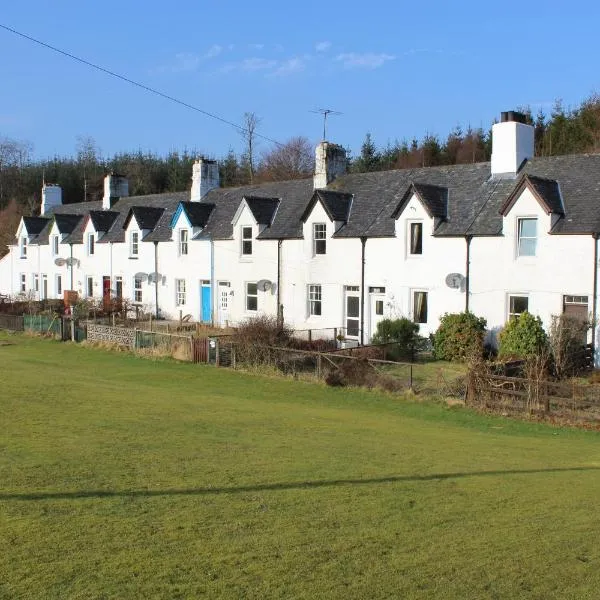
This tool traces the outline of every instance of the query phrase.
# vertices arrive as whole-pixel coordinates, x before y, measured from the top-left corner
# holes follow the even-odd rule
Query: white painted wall
[[[179,318],[180,310],[182,317],[190,313],[195,321],[201,321],[201,303],[200,286],[202,280],[211,281],[211,245],[209,240],[192,240],[193,236],[200,231],[192,228],[183,210],[173,228],[171,242],[162,242],[158,244],[158,257],[159,273],[166,276],[166,284],[159,284],[159,305],[161,314],[171,318]],[[177,305],[176,279],[184,280],[186,292],[184,305]],[[182,229],[188,231],[188,254],[182,254],[179,241],[179,233]]]
[[[489,329],[500,329],[508,319],[508,299],[510,294],[527,295],[529,299],[529,312],[540,317],[547,328],[553,316],[563,312],[563,295],[588,295],[590,312],[592,310],[594,242],[592,236],[566,235],[550,235],[551,216],[546,214],[529,190],[525,189],[503,221],[503,237],[473,238],[471,245],[471,309],[477,315],[486,317]],[[524,217],[534,217],[538,219],[538,236],[535,256],[517,256],[517,220]]]
[[[256,240],[261,230],[248,207],[244,205],[233,225],[233,236],[231,240],[215,240],[214,245],[214,264],[216,285],[214,289],[214,306],[216,307],[215,322],[228,321],[229,324],[235,324],[259,314],[277,315],[276,287],[277,275],[277,240]],[[254,283],[264,279],[269,280],[274,284],[269,291],[257,291],[257,311],[246,310],[246,283]],[[228,318],[224,319],[219,313],[219,290],[218,282],[229,282]],[[252,227],[252,255],[242,255],[242,227]]]

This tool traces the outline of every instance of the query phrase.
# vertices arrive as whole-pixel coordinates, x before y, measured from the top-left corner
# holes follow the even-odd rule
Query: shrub
[[[564,314],[552,316],[548,340],[552,356],[555,375],[560,378],[574,374],[585,366],[585,347],[587,339],[587,332],[591,326],[589,322],[580,320]]]
[[[457,361],[463,361],[475,357],[481,357],[485,349],[483,343],[487,322],[485,318],[479,317],[470,312],[446,313],[441,319],[440,325],[433,336],[433,349],[435,357],[442,360]]]
[[[526,359],[543,354],[546,350],[548,342],[546,332],[544,331],[541,319],[532,315],[528,311],[521,314],[510,319],[506,324],[504,328],[499,335],[499,358],[519,358]]]
[[[289,327],[279,322],[274,316],[261,315],[256,317],[248,319],[240,324],[232,335],[231,340],[236,346],[237,356],[240,361],[255,365],[271,362],[271,352],[267,349],[272,346],[285,347],[289,345],[293,330]]]
[[[422,339],[418,334],[419,330],[419,324],[415,323],[409,319],[405,318],[397,319],[384,319],[379,322],[375,333],[372,338],[372,344],[376,345],[383,344],[391,344],[386,350],[386,357],[392,360],[398,360],[401,358],[411,358],[420,347]]]

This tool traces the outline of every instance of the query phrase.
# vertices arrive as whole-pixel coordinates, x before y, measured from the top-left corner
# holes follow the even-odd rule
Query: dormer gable
[[[448,208],[448,202],[449,192],[448,188],[434,185],[415,182],[411,182],[402,198],[391,215],[392,218],[397,219],[401,216],[412,198],[415,197],[421,204],[429,217],[434,220],[434,231],[442,221],[447,220]]]
[[[536,176],[525,174],[520,179],[511,193],[499,211],[502,216],[506,217],[526,188],[533,196],[548,215],[564,216],[564,205],[559,185],[556,180],[547,179]]]
[[[353,198],[353,194],[334,191],[330,190],[319,189],[314,192],[301,217],[301,221],[305,223],[308,221],[317,203],[322,207],[330,221],[334,224],[334,230],[336,231],[346,224],[349,218],[352,206]]]
[[[26,235],[30,238],[39,235],[46,225],[48,224],[49,220],[48,218],[38,217],[22,217],[18,230],[17,234],[20,236]]]
[[[191,229],[192,237],[198,235],[206,226],[211,215],[215,207],[213,203],[189,202],[180,202],[176,210],[171,219],[170,224],[171,229],[180,229],[187,228]]]
[[[163,213],[165,209],[154,207],[145,207],[133,206],[129,211],[123,225],[123,230],[128,230],[132,224],[142,233],[142,238],[154,229]]]
[[[120,214],[115,211],[105,210],[107,211],[90,211],[86,223],[86,229],[90,228],[101,237],[108,232]]]
[[[271,226],[275,218],[280,202],[279,198],[253,196],[244,196],[231,222],[234,228],[237,225],[245,211],[249,213],[255,224],[258,228],[259,234]]]

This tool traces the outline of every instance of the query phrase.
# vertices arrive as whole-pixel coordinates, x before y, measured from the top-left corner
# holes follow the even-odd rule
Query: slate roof
[[[272,222],[280,202],[280,198],[270,198],[255,196],[245,196],[244,198],[257,223],[257,224],[269,227]]]
[[[170,241],[172,232],[170,226],[171,219],[180,202],[189,200],[190,192],[175,192],[169,193],[120,198],[110,209],[119,213],[119,215],[108,232],[99,241],[99,243],[118,242],[125,242],[125,231],[123,226],[131,208],[135,206],[153,207],[163,209],[163,212],[155,226],[153,231],[144,237],[144,241]]]
[[[305,207],[313,193],[313,178],[304,179],[281,182],[271,182],[234,188],[220,188],[210,191],[206,196],[204,201],[215,204],[215,208],[198,239],[231,239],[233,232],[232,220],[243,198],[255,196],[270,198],[281,198],[275,217],[270,227],[266,228],[257,238],[262,239],[302,238],[302,225],[300,218]]]
[[[525,163],[522,173],[558,182],[564,207],[564,217],[558,220],[551,232],[558,234],[585,234],[600,233],[600,154],[581,154],[550,157],[533,158]],[[497,186],[483,205],[468,232],[477,235],[500,235],[502,227],[502,218],[500,210],[515,186],[515,180],[496,181]]]
[[[333,220],[343,223],[335,237],[391,237],[395,235],[394,217],[411,190],[417,194],[430,214],[438,219],[435,236],[498,235],[502,233],[502,209],[519,185],[528,185],[550,210],[559,216],[551,233],[559,234],[600,234],[600,154],[535,158],[527,161],[517,177],[491,178],[489,163],[422,168],[343,175],[323,190],[313,190],[313,178],[211,190],[200,204],[189,202],[189,191],[122,198],[108,211],[101,211],[101,201],[54,207],[53,215],[64,215],[66,222],[84,214],[105,224],[111,220],[110,229],[98,242],[125,242],[124,226],[129,214],[135,214],[141,227],[152,230],[143,241],[159,242],[172,240],[171,219],[181,202],[192,224],[204,227],[197,239],[231,239],[233,232],[232,220],[241,202],[245,198],[257,221],[269,226],[259,235],[259,239],[302,238],[302,222],[316,201],[321,201]],[[25,217],[27,230],[37,230],[41,244],[53,221],[44,217]],[[82,243],[86,219],[79,218],[72,232],[66,239],[66,243]]]

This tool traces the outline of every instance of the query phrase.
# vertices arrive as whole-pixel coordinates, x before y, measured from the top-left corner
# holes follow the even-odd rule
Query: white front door
[[[219,324],[221,327],[225,327],[228,325],[229,317],[229,306],[230,292],[231,290],[230,286],[230,282],[218,282],[218,306]]]
[[[370,293],[369,298],[370,296],[369,325],[369,343],[377,330],[377,326],[380,321],[384,319],[384,301],[385,297],[384,294],[378,293]]]
[[[360,335],[360,292],[358,286],[345,286],[345,336],[348,338],[359,339]]]

